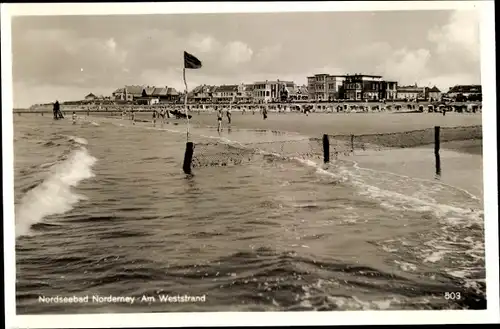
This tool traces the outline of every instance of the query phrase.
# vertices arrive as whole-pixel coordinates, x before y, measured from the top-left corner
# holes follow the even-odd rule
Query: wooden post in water
[[[436,175],[439,176],[441,175],[441,167],[439,151],[440,149],[440,126],[435,126],[435,146],[434,151],[435,155]]]
[[[351,135],[351,151],[353,154],[354,150],[354,135]]]
[[[324,159],[324,163],[329,163],[330,147],[329,142],[329,138],[327,134],[324,134],[323,137],[323,147]]]
[[[183,165],[183,170],[185,173],[186,174],[190,175],[192,174],[191,170],[191,166],[194,148],[193,142],[187,142],[186,144],[186,148],[184,160]]]

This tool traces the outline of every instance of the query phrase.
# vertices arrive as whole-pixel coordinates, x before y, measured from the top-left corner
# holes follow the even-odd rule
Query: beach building
[[[356,101],[367,100],[378,100],[383,98],[383,91],[382,84],[383,86],[382,76],[375,75],[355,74],[353,75],[346,75],[344,83],[344,87],[345,99],[350,100]]]
[[[167,89],[167,95],[165,100],[169,102],[176,102],[180,101],[181,95],[175,88],[169,87]]]
[[[426,98],[431,101],[441,101],[442,97],[442,93],[441,92],[436,86],[432,86],[434,87],[428,89],[427,92],[427,96]]]
[[[397,87],[397,99],[404,100],[414,101],[419,100],[425,100],[427,95],[426,92],[427,88],[425,87],[418,87],[416,83],[414,85],[406,86],[401,86]]]
[[[381,99],[389,100],[393,100],[397,99],[397,85],[398,85],[396,81],[382,81],[382,88]]]
[[[142,104],[152,104],[164,102],[169,102],[178,100],[179,96],[178,92],[174,88],[170,88],[167,86],[163,87],[149,86],[134,85],[132,86],[125,86],[124,88],[120,88],[116,90],[112,93],[112,99],[115,100],[127,101],[131,102],[133,101],[137,101]]]
[[[125,86],[124,88],[120,88],[114,91],[112,94],[115,100],[132,101],[142,97],[142,92],[144,88],[144,86],[136,85],[138,86],[135,85],[131,86]]]
[[[448,92],[447,93],[447,97],[456,100],[460,98],[470,98],[476,100],[482,99],[482,86],[480,85],[457,85],[455,86],[450,88]]]
[[[120,88],[116,90],[112,93],[112,98],[115,100],[125,100],[124,96],[125,94],[125,90],[124,88]]]
[[[267,80],[263,82],[255,82],[253,85],[253,95],[254,101],[259,102],[279,102],[288,90],[295,89],[295,84],[293,81],[271,80],[273,81]]]
[[[332,100],[339,99],[344,97],[344,87],[345,75],[332,75],[323,73],[321,74],[316,74],[307,78],[308,83],[307,88],[309,95],[309,100]]]
[[[291,101],[307,100],[309,99],[309,95],[308,88],[306,85],[302,85],[300,86],[296,86],[296,88],[291,92],[290,97],[289,97]]]
[[[84,99],[88,101],[96,100],[98,97],[92,93],[88,93],[90,94],[86,95]]]
[[[248,103],[252,101],[253,99],[253,85],[251,84],[247,84],[241,83],[243,84],[238,85],[238,88],[236,97],[236,101],[240,103]]]
[[[235,99],[237,95],[238,89],[238,85],[222,85],[217,87],[213,93],[213,101],[216,102],[229,102]]]
[[[136,99],[138,104],[148,105],[152,105],[160,103],[160,101],[166,101],[167,93],[167,87],[160,87],[148,86],[143,89],[141,97]]]
[[[213,94],[214,92],[217,88],[217,86],[204,85],[200,85],[200,86],[195,87],[192,92],[188,94],[188,99],[192,98],[193,101],[198,102],[208,102],[212,100]]]
[[[286,102],[290,100],[290,96],[294,93],[295,93],[296,87],[295,83],[292,81],[283,81],[277,80],[276,83],[272,82],[271,92],[271,96],[274,96],[273,100],[276,101],[282,102]]]
[[[265,82],[255,82],[253,86],[253,95],[254,101],[261,103],[265,102],[270,100],[270,85],[269,85],[266,80]]]

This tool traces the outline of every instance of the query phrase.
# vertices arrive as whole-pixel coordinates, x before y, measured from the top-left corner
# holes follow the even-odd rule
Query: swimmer
[[[73,110],[72,119],[72,123],[73,125],[76,124],[77,116],[75,112]]]
[[[221,108],[217,110],[217,116],[218,124],[218,128],[217,129],[219,133],[222,129],[222,119],[223,113],[222,115],[222,110]]]
[[[226,113],[228,120],[228,124],[231,125],[231,108],[229,108]]]

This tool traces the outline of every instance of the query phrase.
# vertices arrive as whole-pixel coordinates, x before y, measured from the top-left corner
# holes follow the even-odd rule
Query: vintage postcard
[[[2,97],[6,319],[8,328],[144,327],[153,326],[397,324],[498,322],[498,236],[496,144],[496,96],[493,1],[402,2],[220,3],[2,4]]]

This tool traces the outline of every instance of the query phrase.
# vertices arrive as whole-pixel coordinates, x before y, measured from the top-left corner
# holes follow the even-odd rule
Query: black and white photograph
[[[2,5],[2,101],[4,197],[5,289],[13,299],[7,310],[12,326],[35,328],[75,328],[117,323],[121,326],[155,324],[182,325],[325,324],[498,322],[498,220],[496,150],[496,99],[494,31],[493,1],[353,2],[342,3],[322,2],[304,3],[210,3],[18,4]],[[396,314],[370,311],[420,311]]]

